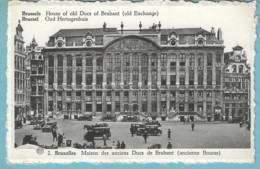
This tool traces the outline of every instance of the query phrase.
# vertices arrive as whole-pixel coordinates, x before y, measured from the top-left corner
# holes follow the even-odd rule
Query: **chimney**
[[[223,41],[222,32],[221,28],[218,29],[217,37],[219,41]]]

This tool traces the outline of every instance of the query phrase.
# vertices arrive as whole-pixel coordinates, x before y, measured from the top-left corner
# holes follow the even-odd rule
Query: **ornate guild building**
[[[48,42],[43,50],[43,54],[45,59],[44,102],[44,114],[51,116],[59,116],[67,118],[77,118],[79,114],[110,115],[116,115],[120,113],[129,113],[138,114],[144,116],[158,117],[181,121],[194,119],[205,121],[221,120],[224,115],[223,102],[224,52],[224,48],[221,28],[215,33],[214,27],[209,31],[199,28],[178,28],[162,29],[160,23],[144,30],[140,22],[139,29],[133,30],[125,30],[122,22],[121,29],[111,28],[107,28],[105,22],[103,28],[89,29],[62,29],[50,37]]]
[[[20,120],[24,117],[26,117],[26,115],[29,111],[30,103],[29,99],[30,95],[29,76],[30,78],[28,60],[27,55],[25,51],[24,44],[23,36],[22,35],[23,29],[19,21],[18,25],[16,28],[16,32],[14,38],[14,102],[15,120]]]
[[[27,49],[28,58],[30,58],[30,77],[31,93],[30,98],[31,106],[31,110],[32,114],[30,115],[36,115],[43,114],[43,105],[44,101],[43,96],[44,73],[44,59],[42,53],[42,48],[44,47],[39,47],[34,37],[33,39],[29,46],[27,46],[26,51]]]
[[[225,53],[225,62],[224,87],[224,109],[227,121],[228,120],[236,120],[240,121],[242,120],[246,120],[246,121],[250,119],[250,89],[250,67],[247,63],[247,57],[245,52],[242,47],[238,45],[234,47],[232,52],[229,52]]]

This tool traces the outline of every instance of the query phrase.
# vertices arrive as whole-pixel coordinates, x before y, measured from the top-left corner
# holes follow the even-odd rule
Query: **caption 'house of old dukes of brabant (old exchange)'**
[[[104,23],[103,27],[99,28],[73,29],[62,29],[50,37],[44,48],[38,46],[34,38],[27,50],[27,54],[30,59],[30,77],[31,109],[34,114],[44,114],[45,116],[75,118],[83,114],[88,114],[108,116],[131,113],[144,117],[159,117],[179,121],[184,121],[184,119],[210,121],[227,120],[231,118],[240,118],[246,120],[250,119],[250,68],[247,62],[247,57],[241,46],[234,47],[232,52],[224,53],[224,43],[221,29],[208,31],[201,28],[175,28],[163,29],[160,23],[144,29],[140,22],[138,30],[126,30],[121,22],[120,29],[110,28]],[[21,105],[19,109],[26,114],[27,113]]]

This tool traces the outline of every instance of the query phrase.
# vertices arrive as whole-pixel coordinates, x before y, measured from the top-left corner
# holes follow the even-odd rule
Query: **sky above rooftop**
[[[10,8],[9,13],[9,31],[12,35],[12,39],[19,19],[22,20],[22,11],[31,12],[35,12],[39,11],[41,13],[40,22],[21,21],[21,24],[24,30],[23,34],[25,43],[27,45],[31,42],[34,36],[39,46],[45,46],[45,42],[47,42],[50,36],[54,34],[61,29],[73,29],[96,28],[102,28],[105,21],[108,27],[116,27],[118,30],[122,21],[124,24],[124,29],[139,29],[139,23],[142,22],[142,28],[149,28],[152,24],[161,22],[162,29],[177,28],[202,28],[208,31],[214,26],[216,33],[219,27],[222,29],[225,48],[225,52],[231,51],[234,46],[239,45],[243,47],[247,53],[251,65],[255,54],[254,49],[255,32],[254,25],[254,16],[253,3],[231,3],[227,2],[219,3],[206,2],[197,4],[191,3],[179,4],[175,2],[170,4],[161,4],[158,7],[155,2],[152,6],[147,6],[147,4],[142,3],[131,4],[131,6],[121,7],[114,5],[113,7],[105,5],[104,3],[81,3],[81,5],[70,7],[73,5],[61,6],[51,6],[45,7],[39,3],[30,3],[30,5],[23,3],[17,6]],[[106,16],[102,16],[88,17],[88,21],[76,22],[45,22],[45,11],[59,12],[57,11],[63,12],[82,11],[89,12],[104,11],[119,12],[120,14],[124,11],[154,12],[158,11],[159,15],[157,16]]]

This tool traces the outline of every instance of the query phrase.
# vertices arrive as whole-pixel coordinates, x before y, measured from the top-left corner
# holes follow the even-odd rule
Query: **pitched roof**
[[[56,37],[60,32],[62,36],[66,37],[70,37],[83,36],[88,32],[92,33],[94,35],[99,35],[116,34],[120,34],[120,30],[117,30],[117,28],[104,28],[106,29],[100,28],[91,28],[87,29],[61,29],[53,35],[49,37]],[[132,31],[133,33],[140,34],[160,34],[158,33],[165,34],[169,34],[173,31],[180,35],[189,34],[196,34],[200,32],[201,31],[206,34],[212,34],[212,33],[201,28],[174,28],[172,29],[161,29],[159,32],[158,30],[156,31],[152,29],[145,29],[137,30],[139,29],[133,30],[123,30],[126,32]]]

